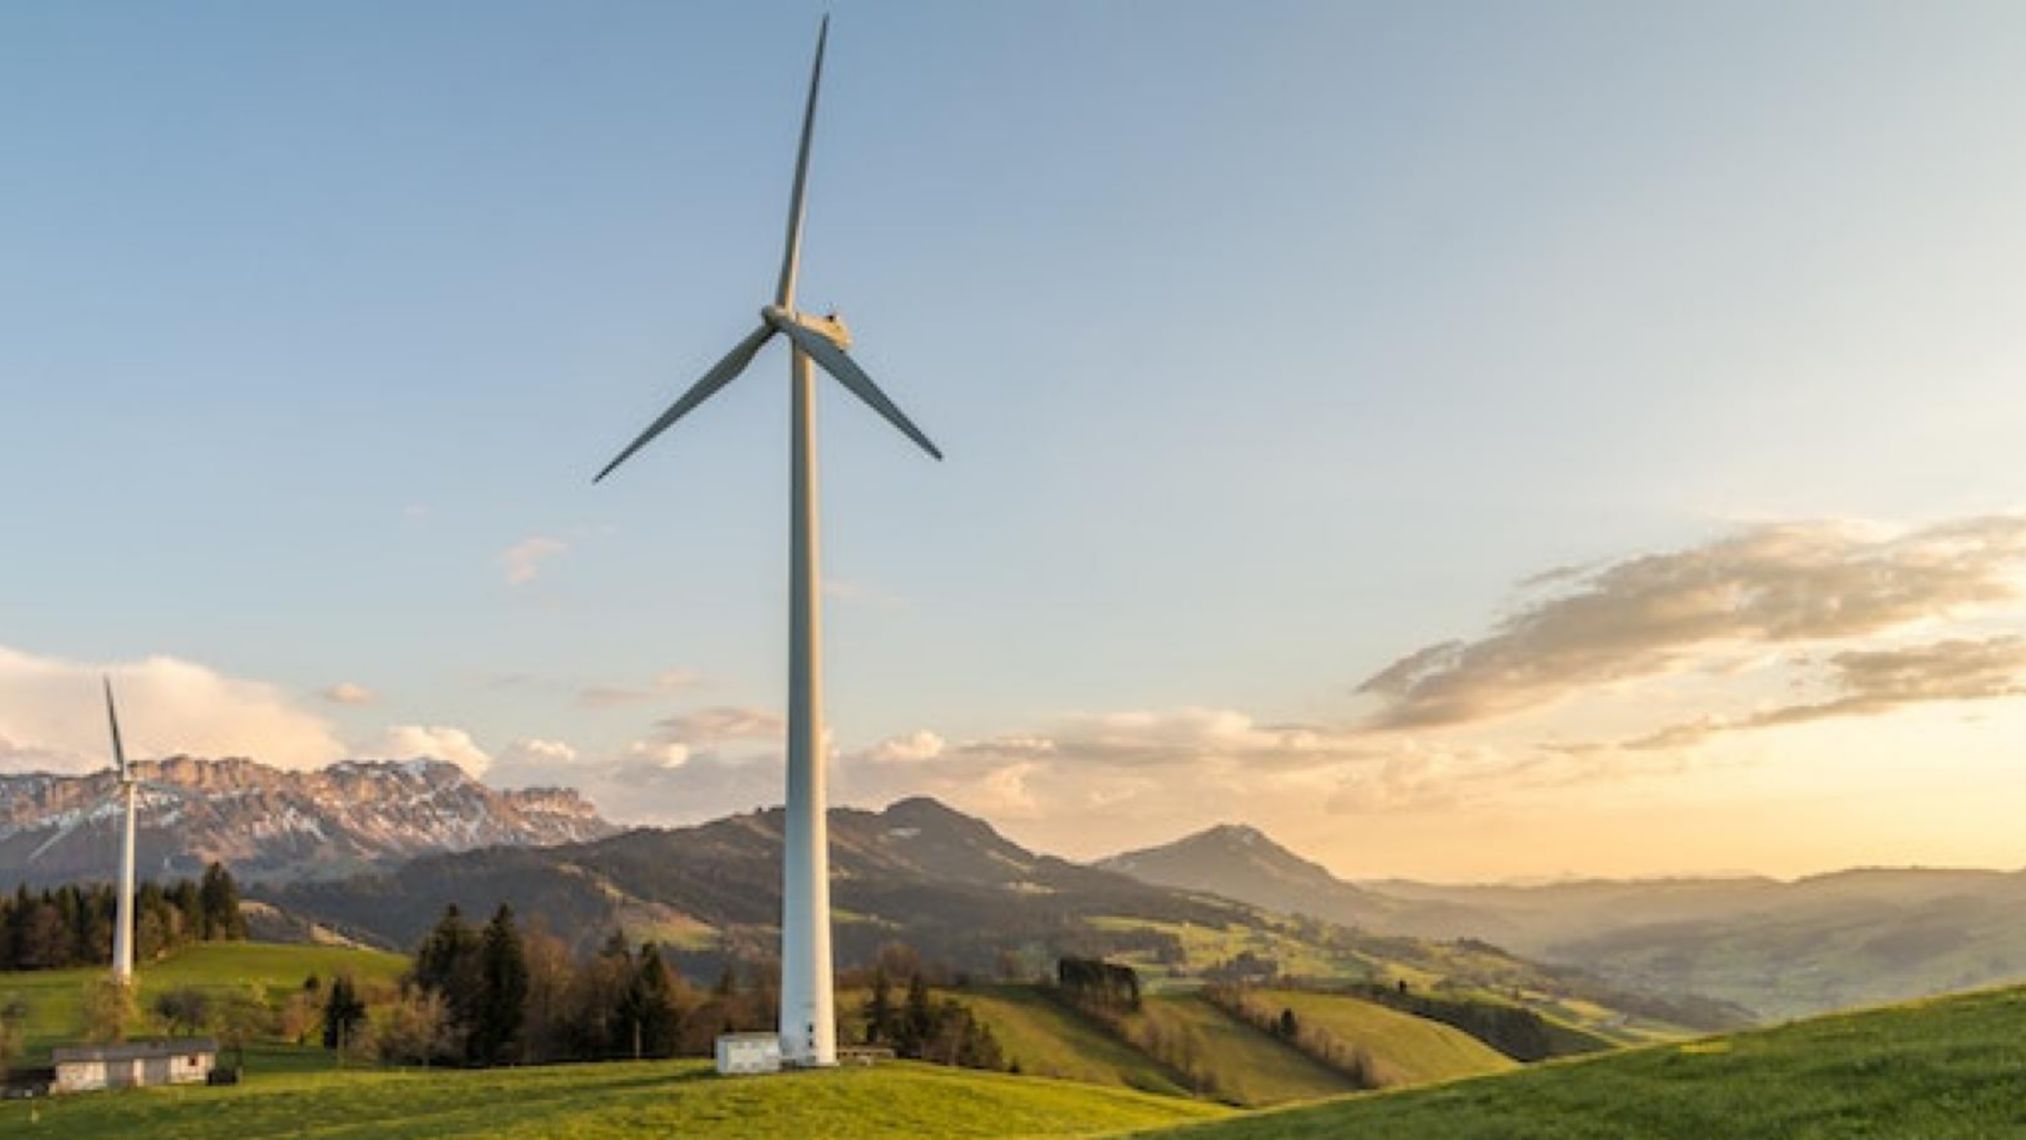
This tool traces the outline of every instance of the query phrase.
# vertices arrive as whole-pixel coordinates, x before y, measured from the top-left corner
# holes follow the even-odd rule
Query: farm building
[[[210,1038],[185,1038],[156,1041],[58,1048],[52,1051],[55,1079],[53,1091],[63,1093],[101,1089],[206,1082],[216,1062],[218,1043]]]
[[[781,1050],[779,1036],[773,1033],[731,1033],[720,1035],[716,1040],[716,1071],[722,1075],[766,1073],[777,1072],[781,1067]]]

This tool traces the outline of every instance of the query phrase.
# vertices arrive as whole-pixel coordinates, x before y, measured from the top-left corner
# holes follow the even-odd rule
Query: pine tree
[[[202,927],[192,935],[204,940],[243,940],[246,936],[246,926],[235,881],[220,863],[214,862],[206,866],[198,892]]]
[[[621,1025],[631,1037],[629,1044],[635,1056],[665,1057],[674,1055],[679,1046],[682,1026],[688,1003],[681,979],[669,968],[655,943],[643,944],[630,984],[622,1001]]]
[[[865,1008],[866,1040],[868,1044],[875,1044],[892,1039],[894,1014],[890,981],[882,965],[875,969],[871,993]]]
[[[935,1031],[935,1017],[930,1005],[927,987],[922,973],[915,973],[910,980],[900,1029],[896,1036],[897,1051],[905,1056],[919,1056]]]
[[[342,1051],[352,1042],[357,1041],[358,1031],[365,1021],[366,1009],[349,974],[340,974],[330,985],[324,1011],[323,1041],[326,1048]]]
[[[478,934],[465,923],[457,906],[451,903],[417,950],[411,979],[423,990],[440,994],[446,1004],[451,1035],[463,1041],[475,1031],[482,999],[481,942]]]
[[[476,1020],[472,1028],[471,1058],[482,1064],[499,1063],[516,1043],[524,1021],[529,979],[524,947],[509,906],[502,904],[483,932],[480,952],[481,988]]]

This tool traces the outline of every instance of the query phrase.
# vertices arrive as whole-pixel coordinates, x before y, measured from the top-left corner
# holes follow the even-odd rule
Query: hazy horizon
[[[804,299],[849,317],[862,363],[950,454],[934,465],[834,388],[822,396],[829,709],[837,803],[933,794],[1036,849],[1086,859],[1244,821],[1346,877],[1468,881],[1746,871],[1789,877],[1853,866],[2025,866],[2026,474],[2014,457],[2026,400],[2026,162],[2012,136],[2026,97],[2026,10],[1999,4],[1713,4],[1662,12],[1607,4],[1128,6],[893,3],[838,9],[813,162]],[[748,327],[771,282],[816,5],[562,8],[365,4],[13,9],[0,14],[13,178],[0,181],[0,373],[12,402],[0,429],[10,588],[0,595],[0,772],[104,766],[98,673],[118,684],[130,749],[312,766],[347,757],[441,757],[499,786],[573,785],[621,822],[690,822],[779,800],[786,563],[785,363],[776,354],[600,487],[589,475]]]

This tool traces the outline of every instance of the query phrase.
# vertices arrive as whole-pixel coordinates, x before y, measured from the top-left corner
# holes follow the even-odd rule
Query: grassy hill
[[[1211,1075],[1214,1083],[1206,1091],[1221,1099],[1254,1107],[1342,1094],[1356,1087],[1349,1078],[1315,1061],[1290,1046],[1233,1017],[1193,993],[1147,996],[1141,1013],[1127,1020],[1183,1040],[1182,1052],[1197,1059],[1193,1068]]]
[[[967,989],[949,994],[971,1009],[992,1031],[1010,1062],[1018,1064],[1021,1073],[1173,1095],[1186,1095],[1187,1090],[1171,1071],[1094,1023],[1050,1000],[1033,986],[1008,985]]]
[[[1518,1067],[1518,1063],[1467,1034],[1443,1024],[1344,995],[1292,990],[1263,990],[1256,993],[1257,1000],[1269,1006],[1292,1009],[1302,1023],[1322,1028],[1339,1039],[1363,1049],[1372,1057],[1380,1079],[1387,1085],[1418,1084],[1502,1072]]]
[[[1152,1133],[1179,1140],[1347,1140],[1426,1136],[1462,1140],[1812,1140],[1919,1137],[1923,1140],[1968,1140],[2021,1134],[2026,1124],[2026,990],[2010,988],[1808,1021],[1773,1029],[1535,1067],[1507,1075],[1248,1115],[1205,1126]]]
[[[259,990],[264,1000],[276,1005],[312,974],[326,981],[348,971],[360,982],[392,982],[407,966],[409,960],[399,955],[347,947],[243,943],[204,943],[186,947],[159,962],[143,963],[136,971],[140,1007],[144,1012],[158,993],[190,986],[218,993]],[[87,986],[107,976],[104,967],[0,973],[0,1000],[17,994],[30,1005],[26,1044],[30,1061],[45,1057],[52,1046],[78,1040],[83,1032],[82,1002]]]
[[[719,1137],[1068,1137],[1104,1135],[1226,1115],[1230,1110],[1205,1103],[1066,1082],[902,1064],[756,1078],[716,1078],[705,1061],[600,1064],[477,1071],[375,1071],[271,1076],[229,1088],[178,1088],[77,1096],[41,1103],[39,1124],[31,1128],[27,1102],[0,1102],[0,1134],[69,1139],[143,1135],[155,1140],[203,1140],[224,1135],[240,1140],[302,1135],[306,1125],[332,1140],[480,1137],[525,1140],[562,1136],[583,1140],[659,1135],[704,1140]]]

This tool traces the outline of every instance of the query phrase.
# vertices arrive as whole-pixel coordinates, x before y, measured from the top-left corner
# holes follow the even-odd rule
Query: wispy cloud
[[[602,684],[585,686],[577,691],[578,703],[588,708],[603,709],[618,707],[667,698],[693,689],[703,684],[703,677],[698,671],[686,669],[671,669],[656,675],[643,685],[624,685]]]
[[[319,695],[328,702],[352,706],[362,706],[372,703],[376,698],[375,694],[364,686],[354,682],[346,681],[330,686],[320,691]]]
[[[509,584],[520,585],[533,581],[539,577],[544,561],[568,552],[568,544],[558,539],[540,536],[531,536],[501,552],[499,559],[504,568],[506,580]]]
[[[1545,581],[1564,589],[1509,616],[1484,637],[1429,645],[1393,663],[1358,687],[1384,702],[1371,727],[1403,729],[1464,725],[1538,707],[1595,686],[1662,675],[1691,663],[1712,646],[1745,643],[1780,645],[1864,638],[1950,615],[1966,608],[2016,600],[2026,562],[2026,517],[2000,516],[1958,521],[1898,535],[1881,535],[1871,528],[1836,522],[1769,525],[1689,550],[1628,559],[1591,571],[1561,571]]]
[[[1876,715],[1918,703],[1989,700],[2026,694],[2026,637],[2007,635],[1978,640],[1956,639],[1901,648],[1845,651],[1831,656],[1829,686],[1837,695],[1825,700],[1797,703],[1728,718],[1716,714],[1666,727],[1624,745],[1633,749],[1681,748],[1698,744],[1717,733],[1811,722],[1839,717]]]

